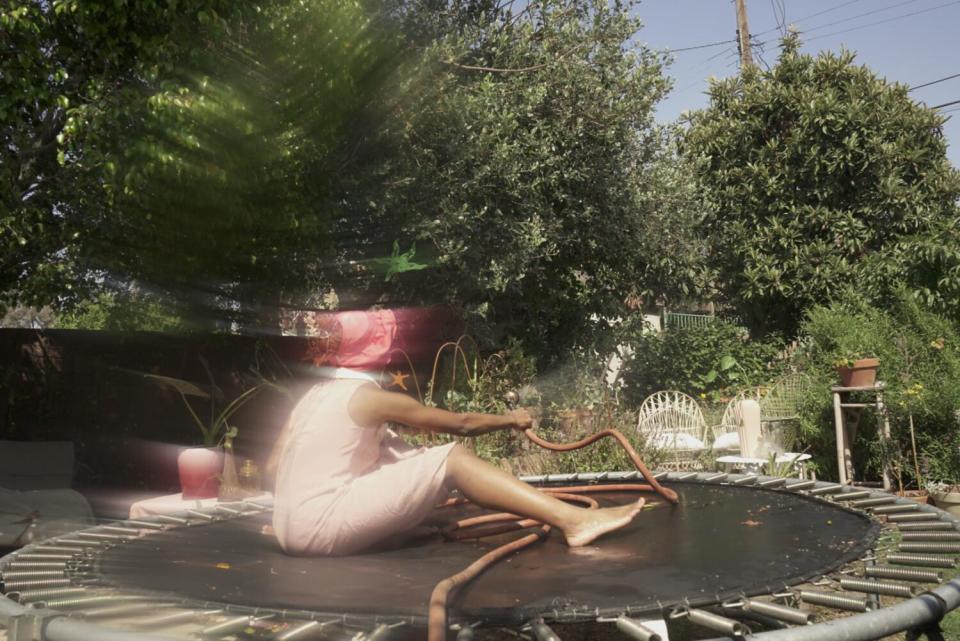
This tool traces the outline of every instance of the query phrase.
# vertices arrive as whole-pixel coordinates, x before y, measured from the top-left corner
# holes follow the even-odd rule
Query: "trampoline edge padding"
[[[902,602],[894,605],[840,619],[820,623],[816,625],[795,627],[749,635],[741,639],[753,641],[864,641],[872,641],[908,630],[921,629],[940,620],[944,615],[960,606],[960,580],[954,579],[947,583]],[[728,637],[709,639],[709,641],[735,641]]]

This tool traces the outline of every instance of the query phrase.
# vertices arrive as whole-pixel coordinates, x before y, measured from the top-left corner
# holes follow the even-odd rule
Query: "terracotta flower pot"
[[[842,386],[847,387],[869,387],[873,386],[876,380],[876,372],[880,362],[877,358],[856,359],[851,366],[838,366],[837,370]]]
[[[219,489],[220,478],[223,468],[223,451],[219,448],[198,448],[185,448],[178,457],[178,469],[183,499],[196,499],[217,498]]]

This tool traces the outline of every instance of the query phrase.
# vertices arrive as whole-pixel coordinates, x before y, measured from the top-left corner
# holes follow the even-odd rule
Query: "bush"
[[[629,404],[638,405],[649,395],[660,390],[676,390],[701,398],[715,401],[740,389],[768,382],[776,378],[778,355],[784,348],[782,340],[772,336],[762,341],[751,341],[745,329],[723,321],[718,321],[705,326],[694,328],[671,329],[662,333],[636,333],[625,342],[632,352],[625,360],[621,376],[624,388],[624,399]]]
[[[917,475],[912,457],[909,424],[912,417],[921,458],[926,458],[938,476],[960,479],[960,451],[945,457],[944,443],[954,443],[954,450],[960,439],[955,412],[960,406],[960,325],[921,306],[910,294],[901,291],[883,308],[870,305],[851,291],[835,304],[813,308],[802,327],[806,340],[799,358],[813,381],[802,406],[800,435],[811,447],[819,468],[836,473],[835,443],[830,386],[838,383],[833,363],[852,354],[866,354],[878,357],[881,361],[878,378],[886,383],[884,397],[894,438],[892,450],[883,452],[872,428],[876,423],[874,412],[864,411],[853,459],[859,463],[858,475],[879,476],[883,459],[887,458],[908,482]]]

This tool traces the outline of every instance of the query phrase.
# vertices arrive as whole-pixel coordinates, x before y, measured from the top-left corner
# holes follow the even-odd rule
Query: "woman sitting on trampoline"
[[[397,323],[391,311],[340,313],[336,325],[327,328],[325,344],[313,362],[338,367],[325,367],[326,380],[312,387],[296,405],[275,451],[277,473],[273,525],[279,543],[286,553],[301,555],[344,555],[357,553],[391,537],[415,528],[454,488],[478,505],[547,523],[561,530],[570,546],[585,546],[601,535],[630,523],[644,503],[594,510],[572,506],[539,491],[475,456],[457,443],[414,449],[384,425],[388,421],[428,431],[471,437],[502,429],[523,430],[532,426],[531,414],[521,409],[498,415],[450,412],[425,406],[403,394],[381,390],[373,378],[356,370],[376,368],[389,354]]]

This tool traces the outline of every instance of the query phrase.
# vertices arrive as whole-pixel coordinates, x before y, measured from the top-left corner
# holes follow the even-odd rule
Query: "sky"
[[[866,65],[880,76],[912,87],[960,73],[960,0],[746,0],[749,28],[753,41],[766,42],[762,50],[754,49],[755,63],[773,65],[777,59],[781,9],[785,14],[787,25],[793,24],[800,31],[805,52],[852,50],[857,54],[856,63]],[[706,92],[709,77],[727,77],[738,73],[735,6],[733,0],[643,0],[635,11],[645,25],[637,38],[654,50],[672,50],[729,41],[723,44],[673,53],[674,61],[666,73],[674,79],[673,92],[658,106],[657,117],[662,123],[676,120],[683,111],[707,106]],[[959,77],[911,91],[915,99],[930,106],[960,100],[960,81]],[[950,118],[944,126],[949,156],[954,166],[960,167],[960,107],[960,103],[940,110]]]

